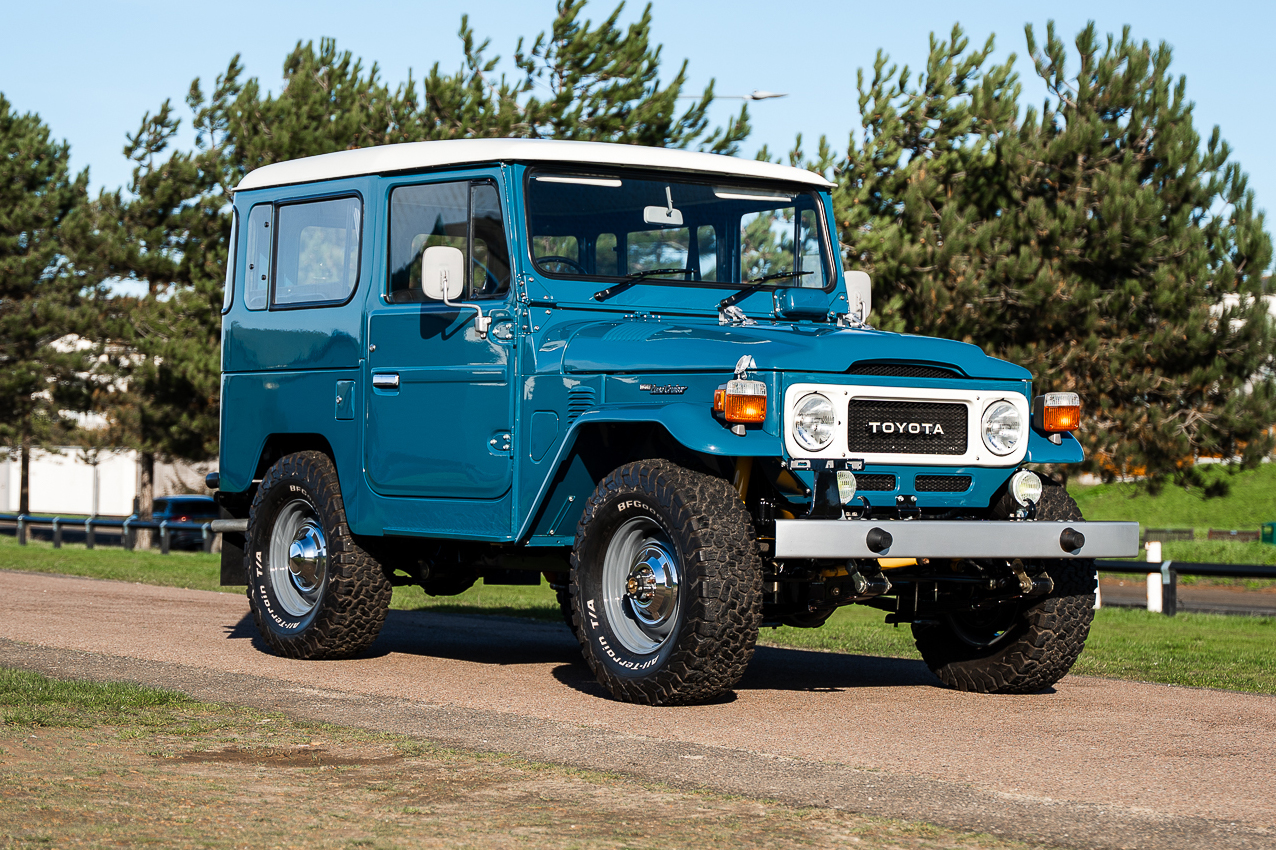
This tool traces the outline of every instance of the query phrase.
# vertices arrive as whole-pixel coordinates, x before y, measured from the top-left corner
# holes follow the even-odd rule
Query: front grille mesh
[[[854,399],[848,405],[848,449],[853,453],[923,454],[930,455],[963,455],[967,447],[967,406],[957,403]]]
[[[867,492],[888,492],[896,489],[896,476],[892,474],[856,474],[856,491]]]
[[[892,363],[879,363],[868,362],[854,364],[848,374],[910,378],[958,378],[963,377],[954,370],[922,364]]]
[[[964,492],[970,488],[972,481],[972,477],[967,475],[956,476],[950,475],[918,475],[915,479],[915,492],[955,493]]]

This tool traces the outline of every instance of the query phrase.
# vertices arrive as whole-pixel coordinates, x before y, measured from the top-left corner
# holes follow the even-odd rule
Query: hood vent
[[[595,405],[596,392],[592,386],[578,385],[569,389],[567,407],[567,420],[568,426]]]
[[[848,374],[910,378],[964,378],[962,374],[952,369],[924,364],[906,363],[860,362],[855,364],[848,370]]]

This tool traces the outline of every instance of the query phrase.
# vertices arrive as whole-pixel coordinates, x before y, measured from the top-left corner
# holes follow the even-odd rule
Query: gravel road
[[[241,596],[19,572],[0,572],[0,662],[56,675],[137,681],[186,691],[197,697],[281,709],[294,716],[418,735],[451,745],[624,773],[691,786],[924,821],[1052,844],[1081,847],[1276,847],[1276,697],[1073,676],[1048,693],[1029,696],[971,695],[942,690],[920,662],[771,648],[762,648],[735,693],[713,705],[654,709],[607,699],[583,665],[573,639],[562,626],[501,618],[394,611],[369,657],[341,662],[295,662],[265,653]]]

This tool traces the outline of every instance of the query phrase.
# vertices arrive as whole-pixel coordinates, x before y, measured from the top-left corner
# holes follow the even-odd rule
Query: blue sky
[[[925,61],[929,32],[945,35],[959,21],[976,45],[995,32],[998,59],[1014,53],[1025,84],[1025,100],[1038,103],[1044,96],[1025,53],[1024,23],[1033,23],[1041,37],[1050,18],[1069,40],[1091,19],[1106,34],[1130,25],[1137,40],[1166,41],[1174,48],[1174,72],[1187,75],[1189,98],[1196,102],[1196,125],[1204,137],[1216,123],[1249,176],[1261,209],[1276,209],[1276,162],[1270,153],[1276,118],[1268,45],[1276,28],[1276,2],[1074,2],[1042,5],[992,0],[969,5],[921,0],[906,4],[806,0],[802,3],[720,2],[654,0],[654,33],[670,76],[685,57],[695,91],[714,76],[719,94],[742,94],[758,89],[790,93],[788,98],[751,105],[755,131],[742,152],[749,156],[765,142],[774,151],[788,151],[797,131],[813,142],[822,133],[844,150],[848,134],[858,126],[856,69],[870,67],[879,47],[915,69]],[[182,99],[195,76],[211,81],[238,51],[249,72],[277,91],[283,58],[297,41],[332,36],[367,63],[377,62],[385,79],[398,83],[412,68],[418,78],[436,61],[449,70],[459,66],[461,51],[456,34],[462,12],[468,12],[478,34],[491,38],[491,52],[510,57],[520,34],[530,38],[550,25],[554,0],[472,2],[466,5],[435,2],[225,2],[181,4],[151,0],[45,3],[9,4],[0,41],[0,89],[19,111],[38,111],[57,137],[70,141],[75,168],[89,167],[93,186],[113,188],[127,182],[129,167],[121,152],[126,133],[135,130],[143,114],[171,97],[186,116]],[[586,14],[597,21],[616,5],[608,0],[593,0]],[[723,100],[713,116],[721,123],[741,102]],[[630,1],[622,18],[634,20],[643,4]]]

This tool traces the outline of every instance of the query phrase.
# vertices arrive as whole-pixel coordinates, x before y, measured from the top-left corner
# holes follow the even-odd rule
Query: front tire
[[[1024,694],[1045,690],[1067,674],[1082,652],[1093,618],[1095,572],[1093,560],[1052,560],[1044,565],[1055,586],[1045,598],[1005,603],[987,610],[948,614],[937,624],[914,624],[912,628],[917,648],[930,669],[947,686],[958,690],[985,693]],[[1043,493],[1035,514],[1038,521],[1082,521],[1082,514],[1063,486],[1043,478]]]
[[[732,687],[741,677],[753,653],[761,618],[761,563],[752,524],[734,489],[720,478],[689,470],[663,459],[630,463],[612,472],[599,485],[584,508],[573,548],[570,592],[576,630],[586,660],[600,682],[619,700],[652,705],[688,704],[712,699]]]
[[[265,473],[251,506],[245,552],[249,600],[257,626],[268,645],[282,656],[301,659],[348,658],[366,649],[376,638],[386,618],[392,587],[377,561],[357,544],[348,528],[336,472],[329,457],[319,452],[307,451],[284,456]]]

